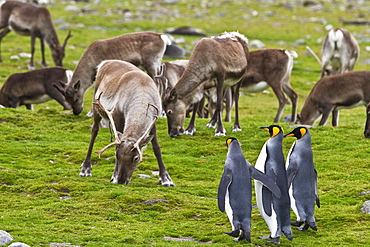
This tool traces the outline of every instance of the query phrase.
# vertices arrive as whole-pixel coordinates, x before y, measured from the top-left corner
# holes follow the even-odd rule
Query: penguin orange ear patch
[[[278,133],[279,135],[280,129],[277,127],[273,127],[272,134],[271,138],[272,137],[273,137],[277,135]],[[283,131],[282,128],[281,131]]]
[[[306,128],[300,128],[300,132],[302,137],[306,134],[307,131]]]

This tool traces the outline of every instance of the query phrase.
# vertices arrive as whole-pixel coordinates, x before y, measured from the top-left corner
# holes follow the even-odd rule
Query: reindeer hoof
[[[214,128],[217,126],[215,124],[209,123],[205,126],[208,128]]]
[[[234,127],[232,130],[232,132],[238,132],[243,130],[239,127]]]
[[[187,135],[193,136],[195,133],[196,129],[195,128],[192,130],[185,130],[185,132],[183,132]]]

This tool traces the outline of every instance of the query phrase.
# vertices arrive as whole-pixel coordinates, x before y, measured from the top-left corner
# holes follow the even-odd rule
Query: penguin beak
[[[290,133],[283,136],[285,137],[283,138],[288,137],[294,137],[294,134],[292,133]]]
[[[269,131],[269,127],[260,127],[260,129],[265,129],[263,130]]]

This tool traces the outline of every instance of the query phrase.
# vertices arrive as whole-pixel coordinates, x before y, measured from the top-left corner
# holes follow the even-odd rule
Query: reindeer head
[[[78,115],[82,112],[83,108],[83,99],[84,93],[82,89],[80,89],[80,87],[81,83],[79,79],[77,82],[73,83],[72,81],[68,83],[68,84],[61,81],[58,82],[58,84],[54,83],[53,85],[59,92],[63,94],[67,102],[71,105],[73,109],[73,114]]]
[[[142,163],[142,150],[152,139],[154,135],[149,135],[144,138],[140,143],[135,142],[136,140],[124,138],[122,134],[120,134],[121,143],[116,145],[116,163],[113,175],[112,176],[111,181],[116,184],[129,184],[131,178],[138,164]]]
[[[186,114],[186,105],[182,100],[177,98],[176,88],[171,89],[166,95],[164,99],[164,103],[163,104],[164,110],[167,116],[168,128],[168,133],[170,137],[175,137],[183,134],[184,133],[184,129],[183,127]]]
[[[72,37],[71,32],[72,31],[69,31],[67,36],[65,40],[63,45],[57,44],[56,47],[55,46],[53,50],[52,48],[52,57],[56,66],[63,66],[62,63],[63,59],[65,56],[65,49],[67,42],[70,37]]]

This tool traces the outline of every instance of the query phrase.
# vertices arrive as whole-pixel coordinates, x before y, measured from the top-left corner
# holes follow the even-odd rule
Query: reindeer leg
[[[276,83],[279,86],[275,87],[272,87],[273,90],[278,99],[279,105],[277,113],[274,119],[274,122],[277,123],[278,123],[280,119],[285,106],[286,105],[288,101],[285,96],[281,85],[282,84]],[[270,83],[270,85],[275,85],[275,83]]]
[[[224,136],[226,135],[226,131],[224,128],[222,121],[222,110],[223,92],[223,78],[220,78],[220,75],[217,79],[217,99],[216,110],[215,114],[217,118],[217,127],[215,132],[215,136]]]
[[[3,29],[0,33],[0,62],[2,62],[1,48],[1,44],[2,40],[10,31],[11,30],[7,27]]]
[[[338,126],[339,114],[339,110],[337,109],[333,109],[332,114],[332,126]]]
[[[295,123],[296,122],[297,112],[297,107],[298,95],[292,88],[289,82],[289,80],[291,79],[287,78],[287,81],[283,83],[283,91],[287,94],[290,99],[292,103],[292,113],[290,121],[291,123]]]
[[[29,70],[33,70],[35,69],[34,64],[34,59],[35,45],[35,41],[36,37],[34,33],[32,31],[31,36],[31,57],[30,62],[28,68]]]
[[[92,176],[91,172],[92,168],[91,159],[92,150],[94,145],[94,142],[98,133],[99,129],[99,125],[102,118],[99,114],[94,114],[94,123],[92,129],[90,141],[87,154],[86,155],[85,159],[82,164],[81,167],[81,171],[79,176],[82,177]]]
[[[239,122],[238,106],[239,96],[239,92],[241,84],[242,83],[239,83],[234,86],[233,87],[234,91],[235,105],[235,118],[234,125],[232,131],[233,132],[241,131],[242,130],[240,125]]]
[[[40,38],[40,46],[41,50],[42,62],[42,67],[44,68],[48,67],[46,62],[45,59],[45,55],[44,51],[45,49],[44,42],[42,38]]]
[[[224,92],[225,106],[226,111],[225,116],[225,122],[231,122],[231,111],[233,103],[233,87],[227,87]]]
[[[154,135],[153,139],[151,141],[153,150],[156,157],[159,169],[159,182],[165,187],[175,186],[175,185],[172,180],[165,167],[163,162],[162,155],[159,144],[157,139],[156,130],[156,126],[153,126],[153,127],[150,133]]]
[[[197,112],[197,110],[199,107],[200,103],[199,102],[194,104],[193,105],[193,110],[191,119],[188,126],[185,131],[185,134],[188,135],[194,135],[196,130],[195,127],[195,120]]]
[[[322,111],[322,117],[319,123],[320,126],[325,125],[328,119],[330,114],[332,111],[332,109],[326,108],[325,107]]]

